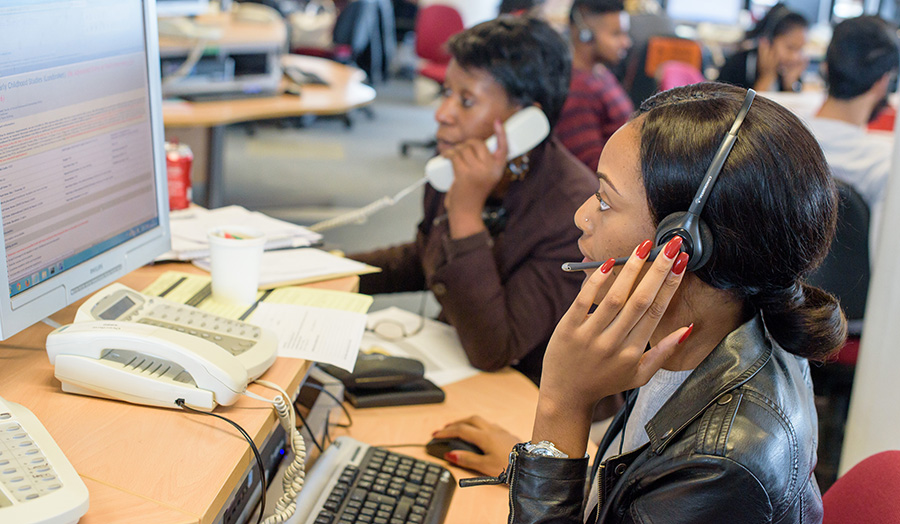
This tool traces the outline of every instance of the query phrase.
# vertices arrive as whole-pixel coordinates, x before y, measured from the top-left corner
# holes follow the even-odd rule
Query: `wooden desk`
[[[446,398],[445,403],[416,406],[357,409],[350,409],[354,425],[335,434],[345,434],[374,445],[420,444],[424,447],[398,447],[391,450],[418,458],[440,462],[449,467],[456,479],[478,476],[481,474],[452,466],[425,453],[424,446],[431,438],[431,433],[449,422],[477,414],[504,427],[524,440],[530,439],[538,395],[537,387],[523,375],[511,369],[493,373],[484,373],[444,387]],[[506,522],[508,515],[508,490],[506,485],[456,488],[445,524],[494,523]]]
[[[44,342],[51,328],[43,324],[37,324],[4,342],[0,348],[0,396],[26,406],[38,417],[84,480],[90,492],[90,510],[81,520],[81,524],[105,524],[122,522],[156,524],[204,524],[212,522],[248,468],[253,455],[245,440],[222,420],[172,409],[156,408],[63,393],[47,357]],[[244,397],[231,407],[218,407],[216,411],[240,424],[260,447],[277,421],[270,405]],[[302,360],[279,358],[262,378],[278,383],[287,391],[296,391],[310,364]],[[166,270],[194,271],[191,265],[165,264],[138,269],[120,281],[136,289],[142,289]],[[355,290],[359,279],[353,277],[320,284],[334,289]],[[65,323],[73,321],[76,304],[53,316],[54,320]],[[253,384],[252,390],[271,399],[277,393]]]
[[[205,131],[206,136],[180,141],[191,144],[195,155],[195,172],[205,164],[206,199],[205,207],[221,207],[223,198],[222,185],[224,145],[224,126],[228,124],[265,119],[307,115],[339,115],[369,104],[375,99],[375,89],[363,83],[366,75],[362,70],[321,58],[297,55],[283,56],[282,63],[286,66],[295,66],[314,73],[326,81],[329,85],[304,85],[300,96],[286,94],[264,97],[204,102],[169,101],[163,102],[163,116],[167,139],[182,138],[179,134],[190,137],[190,131],[199,128]]]
[[[81,524],[133,523],[138,524],[204,524],[212,522],[249,466],[252,454],[243,438],[222,421],[200,415],[63,393],[46,356],[44,341],[51,328],[40,323],[0,344],[0,396],[30,408],[43,423],[84,480],[90,492],[90,507]],[[502,425],[523,439],[530,437],[538,389],[524,376],[509,369],[497,373],[481,374],[445,387],[447,398],[443,404],[351,410],[354,426],[334,433],[347,434],[374,445],[427,443],[432,432],[451,421],[477,414]],[[508,493],[504,485],[456,489],[446,524],[505,521],[508,510]],[[216,412],[237,421],[260,446],[277,421],[269,404],[242,397],[234,406],[216,408]],[[305,361],[279,358],[262,378],[276,382],[290,392],[297,389],[309,366]],[[134,289],[143,289],[166,270],[199,271],[186,264],[164,264],[139,269],[120,281]],[[356,276],[310,285],[352,291],[359,285]],[[58,322],[67,323],[73,319],[77,304],[51,317]],[[396,448],[401,453],[436,461],[421,448]],[[450,466],[456,480],[477,475],[473,472]],[[276,393],[253,384],[250,389],[270,398]]]

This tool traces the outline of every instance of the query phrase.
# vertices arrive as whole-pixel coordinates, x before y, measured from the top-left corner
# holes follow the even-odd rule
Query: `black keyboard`
[[[301,522],[309,524],[344,524],[355,523],[378,524],[441,524],[445,519],[456,481],[450,472],[440,465],[368,445],[348,437],[339,437],[319,458],[307,474],[305,482],[297,501],[297,515],[289,522]]]

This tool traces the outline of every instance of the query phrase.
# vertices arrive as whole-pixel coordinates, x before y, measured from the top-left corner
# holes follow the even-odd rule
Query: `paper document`
[[[170,219],[172,250],[160,256],[156,260],[190,260],[210,256],[207,235],[209,229],[218,226],[236,224],[261,230],[267,236],[266,250],[308,246],[321,241],[321,235],[297,225],[270,217],[262,213],[250,211],[240,206],[228,206],[211,210],[195,206],[185,210],[170,213]]]
[[[264,252],[261,263],[260,288],[265,289],[287,285],[296,285],[353,275],[360,275],[379,271],[381,269],[343,257],[337,256],[321,250],[312,248],[299,248]],[[194,259],[194,265],[206,271],[210,271],[210,258]]]
[[[279,342],[278,353],[279,357],[298,358],[331,364],[351,372],[355,365],[366,323],[366,314],[315,307],[266,303],[262,301],[248,319],[252,323],[272,330],[277,336]]]
[[[455,328],[444,323],[426,318],[422,330],[414,335],[403,338],[388,340],[376,334],[380,323],[402,324],[407,333],[412,333],[419,325],[422,318],[418,315],[393,306],[368,315],[367,325],[368,329],[362,337],[361,348],[367,351],[382,351],[391,355],[413,358],[422,362],[425,367],[425,377],[439,387],[468,378],[480,372],[470,365],[467,357],[459,341]]]

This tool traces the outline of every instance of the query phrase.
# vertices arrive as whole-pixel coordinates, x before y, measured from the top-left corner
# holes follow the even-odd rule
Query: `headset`
[[[584,19],[580,9],[577,6],[572,9],[572,17],[577,29],[577,38],[579,42],[587,44],[592,42],[595,40],[595,36],[592,30],[588,26]]]
[[[754,89],[748,89],[747,94],[733,124],[720,145],[687,211],[672,213],[661,220],[656,231],[655,245],[647,260],[653,260],[669,240],[675,236],[680,236],[683,240],[681,250],[690,256],[686,270],[695,271],[708,262],[713,250],[713,239],[709,227],[700,217],[710,193],[736,140],[737,133],[745,118],[756,95]],[[604,262],[568,263],[562,264],[562,270],[569,272],[600,267]],[[625,264],[629,257],[615,258],[615,265]]]

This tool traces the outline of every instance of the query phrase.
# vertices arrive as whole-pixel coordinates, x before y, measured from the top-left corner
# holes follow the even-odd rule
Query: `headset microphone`
[[[709,228],[700,217],[709,195],[736,140],[737,133],[751,106],[756,94],[753,88],[749,90],[731,128],[720,145],[709,167],[703,180],[686,212],[678,212],[668,215],[660,222],[656,232],[655,247],[648,256],[648,260],[654,260],[666,242],[676,235],[683,238],[681,250],[690,256],[686,270],[695,271],[704,265],[711,256],[713,248],[712,236]],[[562,270],[569,272],[600,267],[604,261],[583,263],[569,262],[562,264]],[[615,265],[625,264],[629,257],[620,257],[615,260]]]

